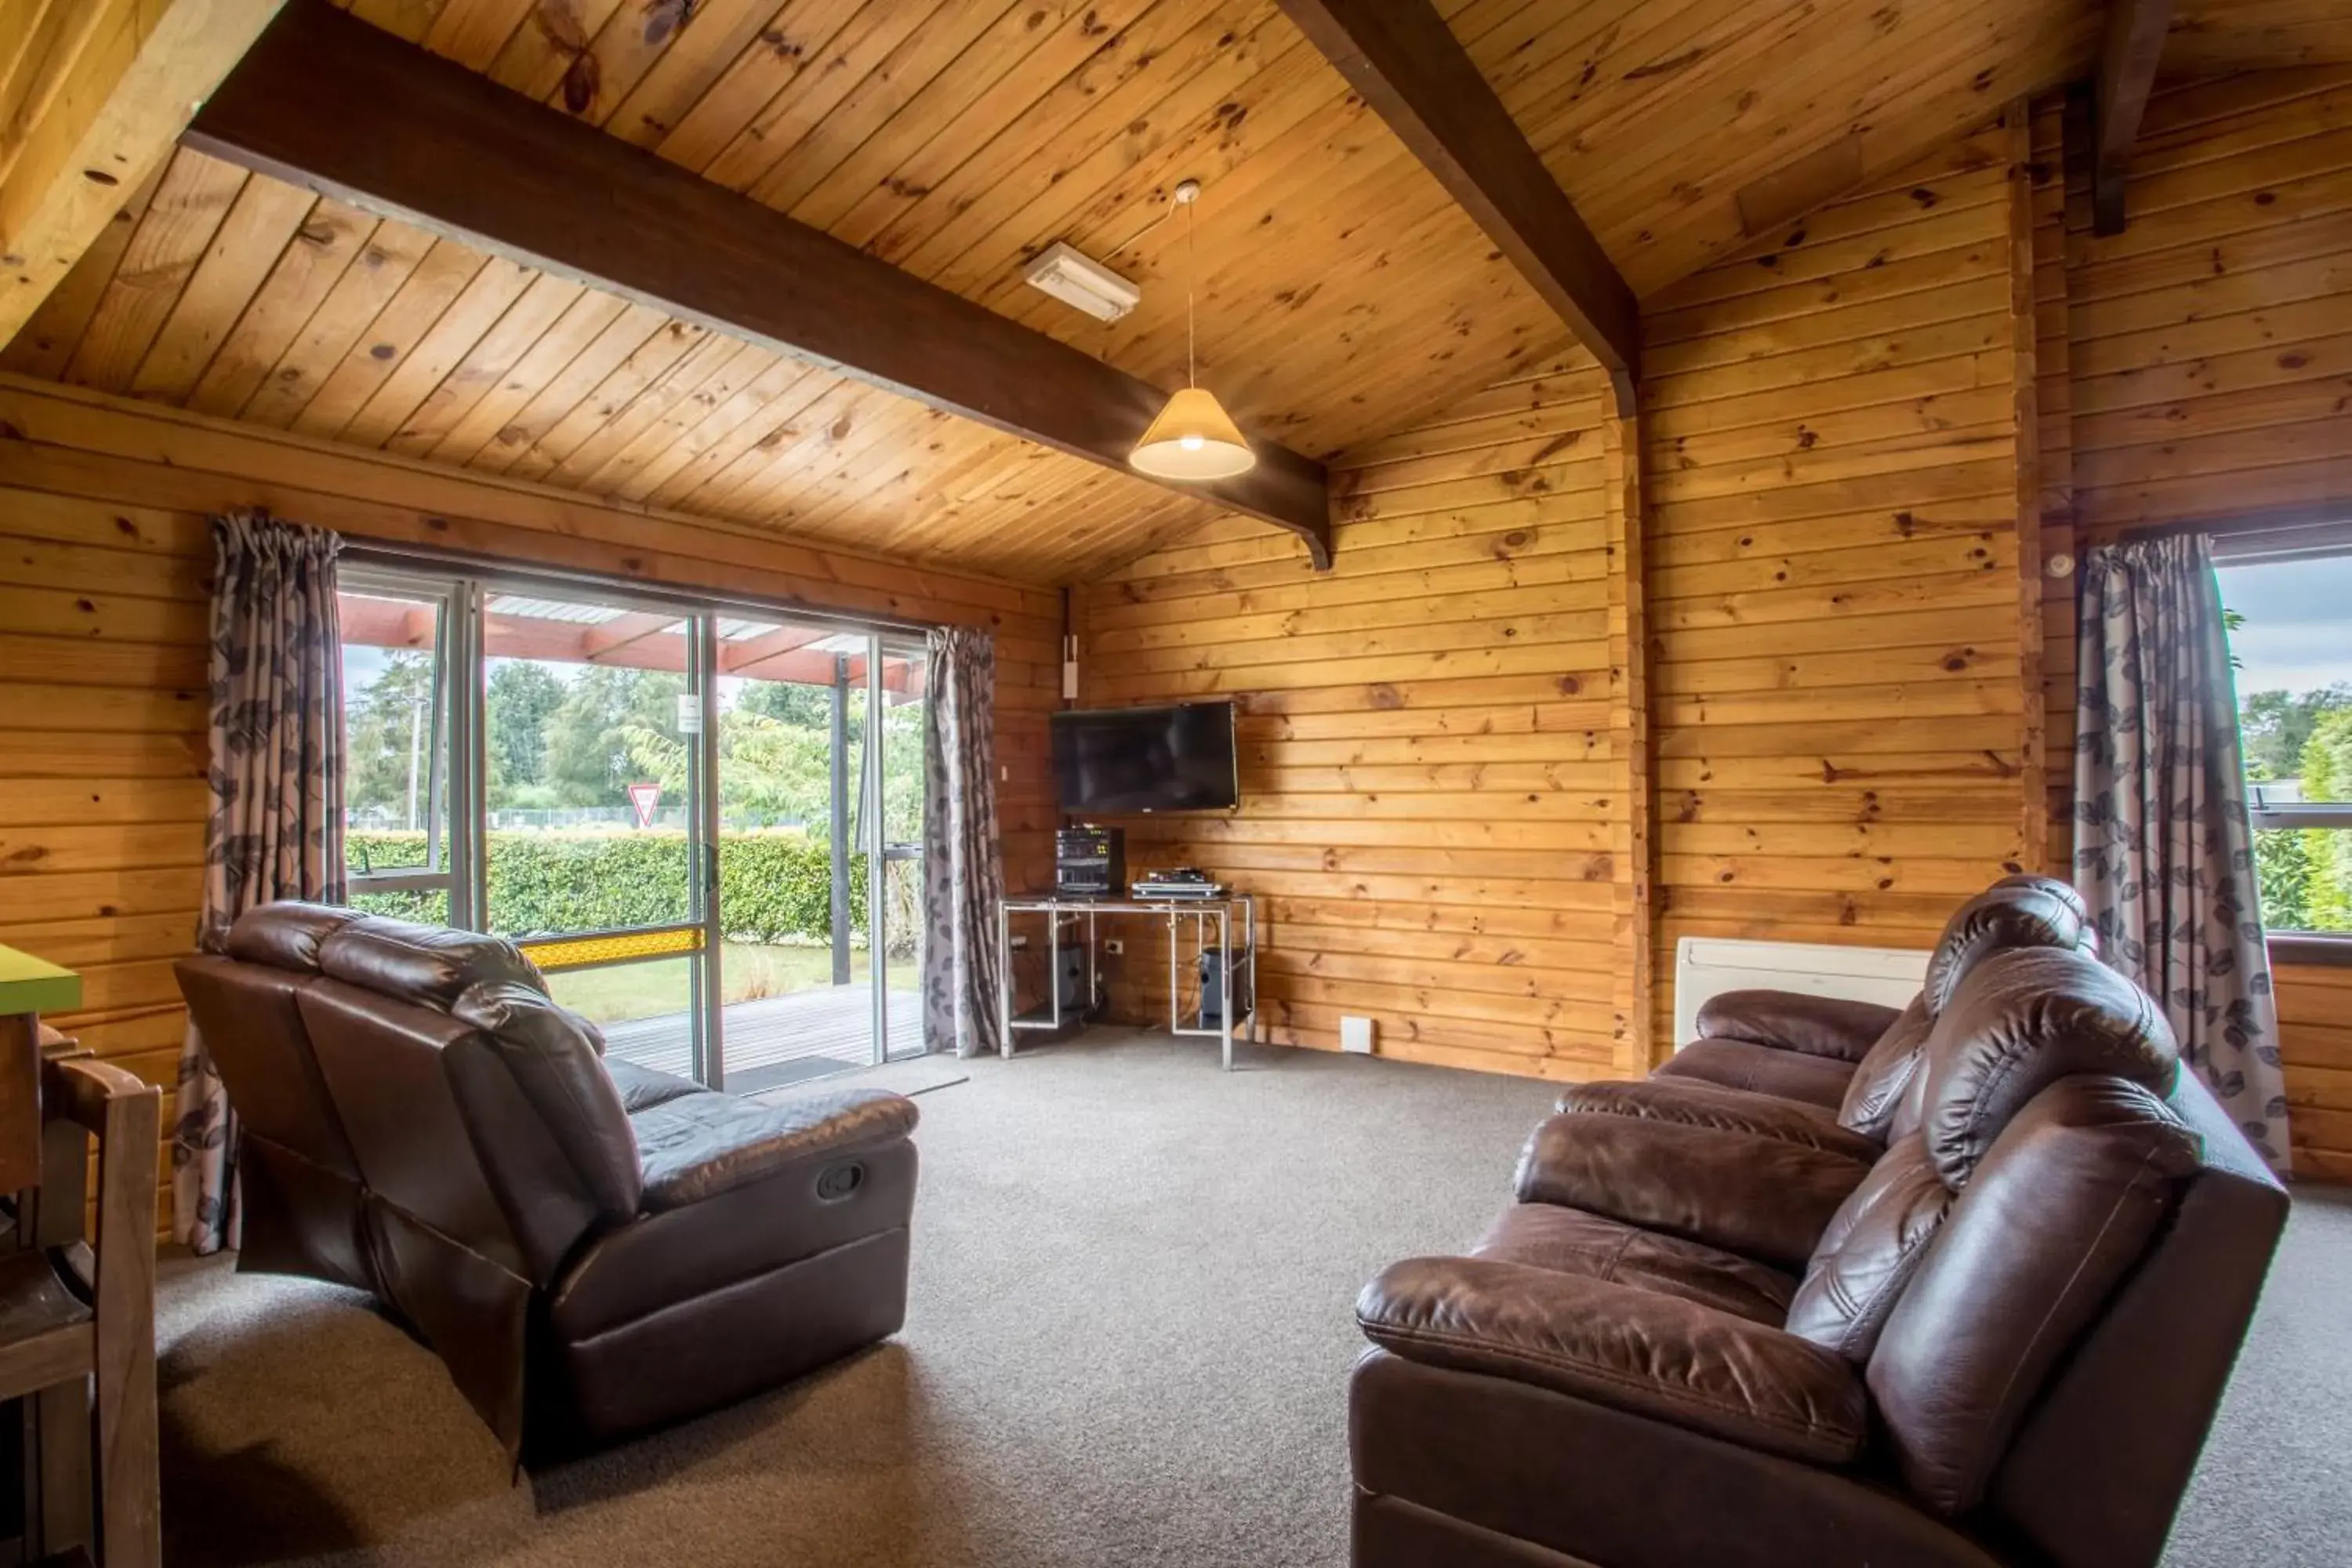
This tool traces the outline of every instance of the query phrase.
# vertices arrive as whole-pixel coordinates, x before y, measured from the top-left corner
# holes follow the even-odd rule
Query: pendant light
[[[1174,200],[1185,207],[1187,217],[1187,380],[1185,387],[1172,395],[1130,454],[1130,465],[1139,471],[1160,479],[1195,482],[1231,478],[1255,466],[1255,457],[1236,425],[1211,393],[1196,384],[1194,363],[1194,285],[1196,269],[1192,234],[1192,209],[1202,190],[1198,180],[1185,180],[1175,188]]]

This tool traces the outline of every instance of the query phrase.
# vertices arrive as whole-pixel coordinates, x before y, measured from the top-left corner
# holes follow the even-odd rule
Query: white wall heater
[[[1677,1049],[1696,1037],[1697,1011],[1706,1000],[1723,992],[1746,989],[1774,989],[1809,994],[1871,1001],[1901,1007],[1919,991],[1930,952],[1763,941],[1685,937],[1677,942],[1675,979],[1675,1045]]]

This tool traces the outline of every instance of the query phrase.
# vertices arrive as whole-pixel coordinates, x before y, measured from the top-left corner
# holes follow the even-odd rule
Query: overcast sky
[[[2316,560],[2222,567],[2218,573],[2224,606],[2244,616],[2246,624],[2231,637],[2232,650],[2242,665],[2235,680],[2241,697],[2262,690],[2303,691],[2352,679],[2352,556]]]

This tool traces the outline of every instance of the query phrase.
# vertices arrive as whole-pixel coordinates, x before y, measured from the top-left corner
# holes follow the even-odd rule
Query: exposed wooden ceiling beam
[[[197,115],[185,141],[203,152],[616,293],[1126,474],[1131,449],[1167,394],[1083,352],[892,267],[819,231],[338,11],[322,0],[293,0]],[[1304,539],[1318,568],[1329,564],[1328,491],[1323,465],[1253,432],[1257,467],[1235,479],[1167,488],[1278,525]]]
[[[2120,234],[2126,226],[2126,183],[2128,162],[2162,55],[2172,12],[2172,0],[2107,0],[2104,42],[2095,91],[2094,228],[2098,235]]]
[[[1280,0],[1282,9],[1430,171],[1628,394],[1639,374],[1639,311],[1635,296],[1439,13],[1427,0]]]
[[[48,5],[0,7],[26,32],[0,45],[0,100],[8,105],[7,123],[0,128],[0,344],[13,338],[142,182],[159,166],[194,112],[277,13],[283,0],[55,0]]]

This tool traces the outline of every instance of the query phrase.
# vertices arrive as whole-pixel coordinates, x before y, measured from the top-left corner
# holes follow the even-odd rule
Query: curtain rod
[[[2216,558],[2283,557],[2336,553],[2352,542],[2352,501],[2292,505],[2104,529],[2085,528],[2080,537],[2084,548],[2102,543],[2147,541],[2189,534],[2206,534]]]

